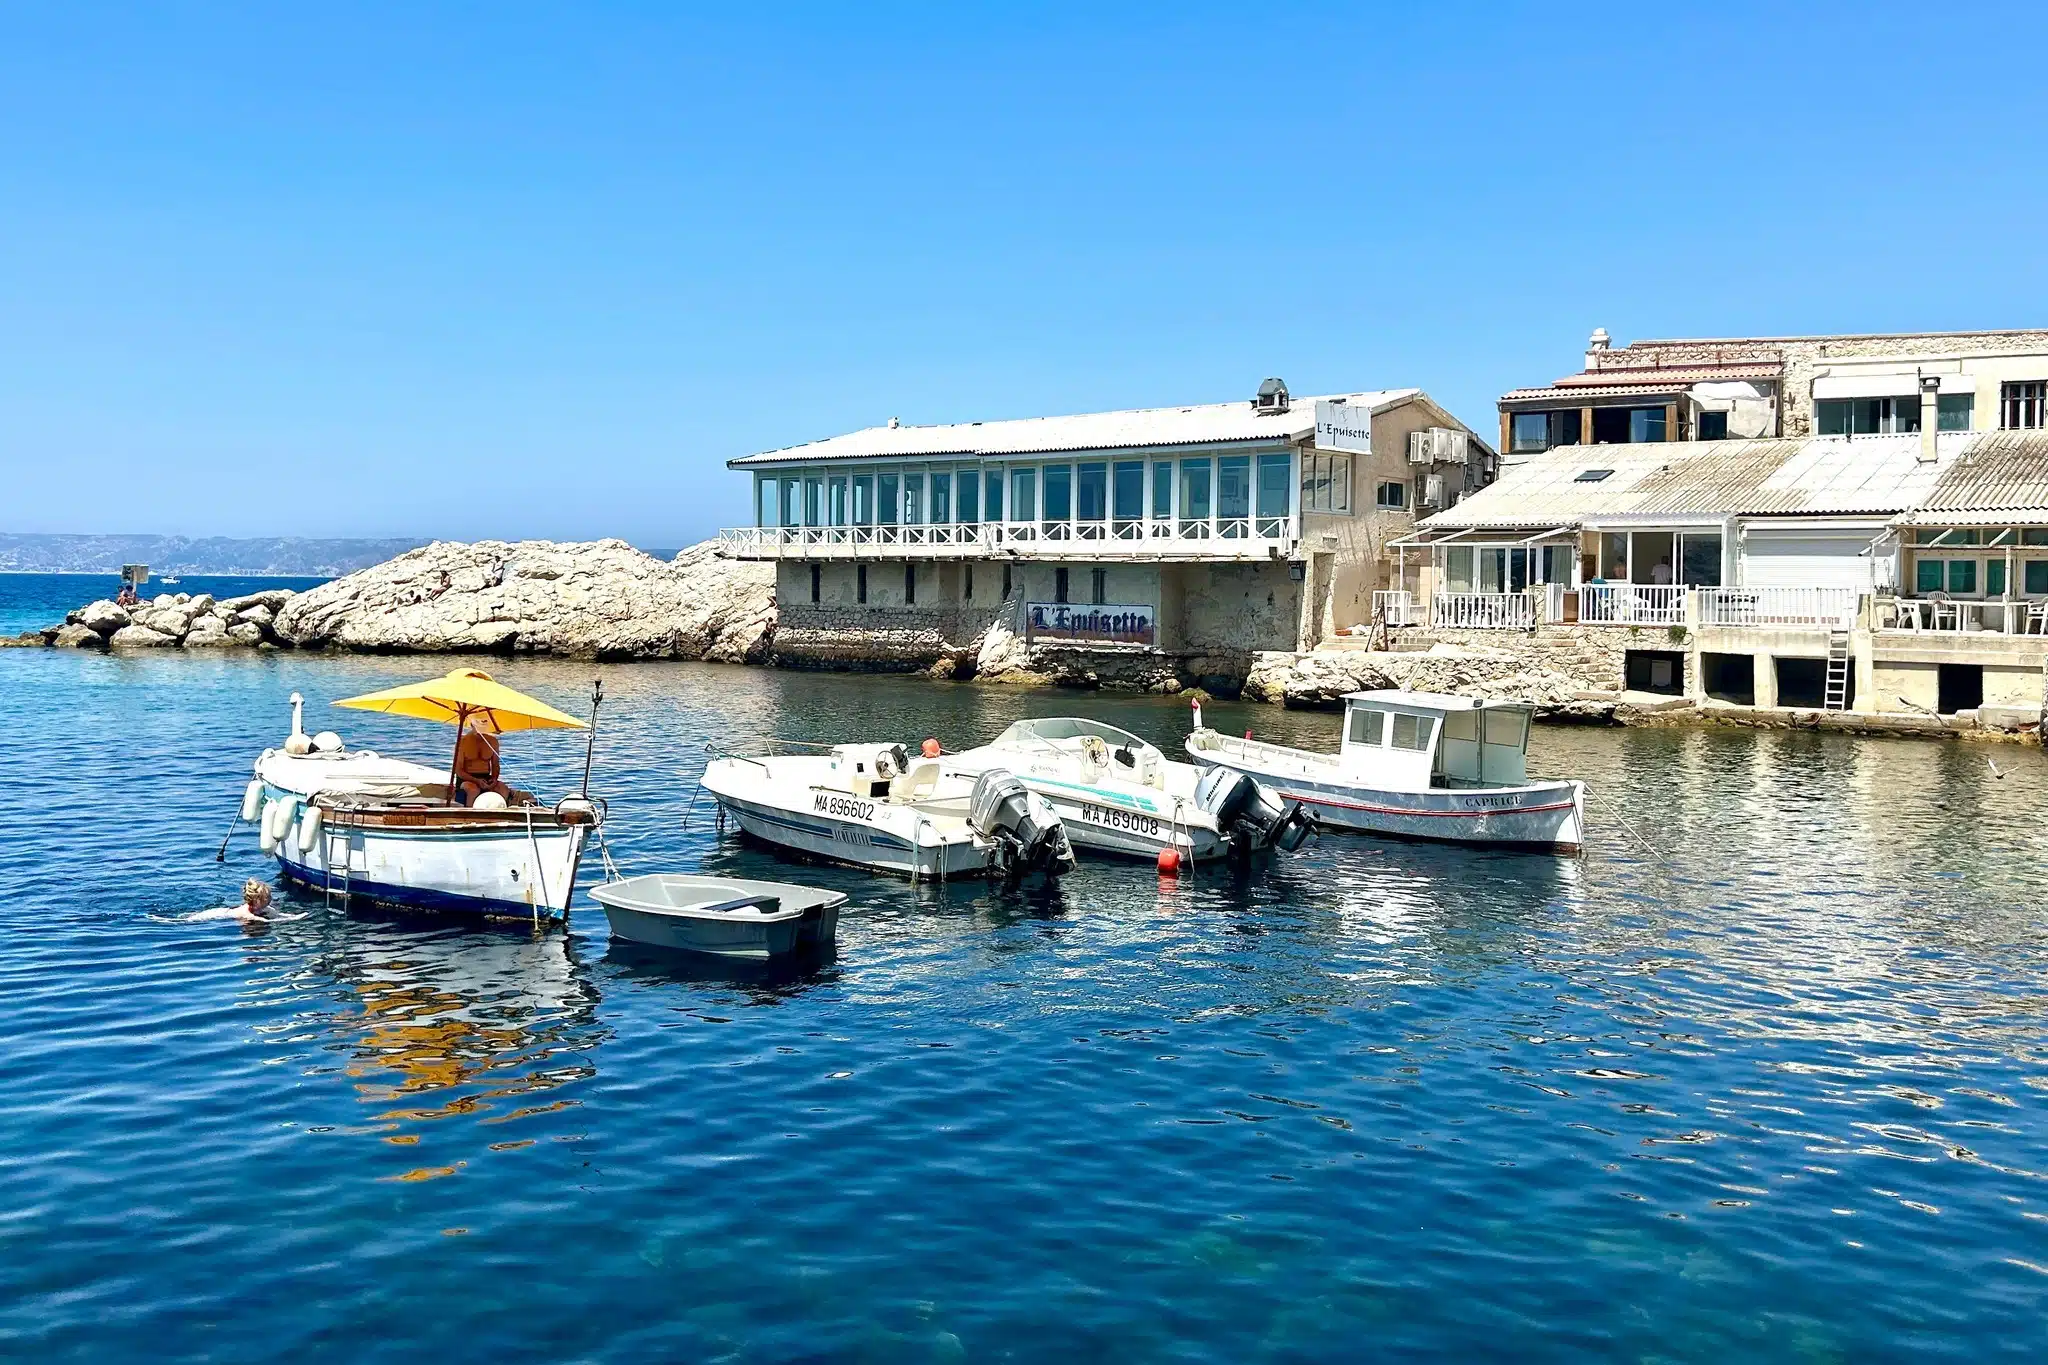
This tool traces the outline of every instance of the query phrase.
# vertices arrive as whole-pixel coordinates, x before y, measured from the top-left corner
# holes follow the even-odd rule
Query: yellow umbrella
[[[336,706],[457,724],[457,753],[465,727],[496,735],[519,730],[551,728],[587,728],[585,723],[491,679],[488,674],[476,669],[458,669],[438,678],[334,702]],[[451,788],[455,779],[451,764]]]

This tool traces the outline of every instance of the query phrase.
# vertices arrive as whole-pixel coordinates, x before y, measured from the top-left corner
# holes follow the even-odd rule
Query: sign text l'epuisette
[[[1157,646],[1157,608],[1150,604],[1110,604],[1088,605],[1042,602],[1026,602],[1026,639],[1050,639]]]

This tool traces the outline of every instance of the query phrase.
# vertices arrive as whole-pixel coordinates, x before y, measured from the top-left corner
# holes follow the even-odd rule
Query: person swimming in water
[[[251,877],[242,886],[242,904],[199,911],[188,917],[189,921],[220,920],[234,920],[247,925],[267,925],[273,921],[269,912],[272,899],[271,886],[261,878]]]

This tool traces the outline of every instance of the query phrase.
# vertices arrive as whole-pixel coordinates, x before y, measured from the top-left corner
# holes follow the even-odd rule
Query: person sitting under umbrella
[[[458,744],[455,762],[457,781],[456,795],[458,804],[475,807],[487,795],[496,795],[500,800],[492,805],[509,805],[513,797],[512,791],[501,779],[501,756],[496,736],[475,728],[465,729]]]

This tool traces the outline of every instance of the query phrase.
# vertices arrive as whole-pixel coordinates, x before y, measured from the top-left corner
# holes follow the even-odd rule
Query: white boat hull
[[[1190,757],[1198,764],[1233,768],[1272,788],[1283,799],[1299,802],[1315,814],[1323,827],[1413,839],[1504,846],[1539,847],[1561,852],[1578,852],[1584,837],[1584,783],[1574,780],[1535,783],[1509,788],[1459,788],[1400,791],[1380,789],[1275,770],[1229,752],[1189,748]]]
[[[1027,789],[1047,798],[1065,825],[1071,842],[1075,847],[1152,860],[1170,846],[1191,862],[1221,857],[1227,845],[1212,823],[1199,811],[1186,806],[1176,822],[1169,798],[1132,796],[1034,775],[1020,768],[1014,770]]]
[[[386,828],[350,824],[346,812],[326,811],[310,848],[301,850],[296,822],[277,843],[274,855],[287,878],[316,893],[408,908],[527,919],[562,917],[569,902],[588,826],[554,824],[545,811],[530,829]],[[265,784],[265,801],[292,795]]]

